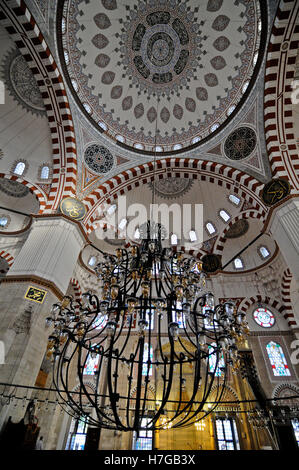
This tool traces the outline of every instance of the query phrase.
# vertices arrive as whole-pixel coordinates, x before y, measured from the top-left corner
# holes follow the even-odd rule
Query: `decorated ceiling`
[[[216,234],[205,233],[203,252],[229,258],[239,242],[242,246],[254,236],[254,231],[265,228],[270,206],[264,200],[263,191],[274,178],[289,178],[292,188],[286,188],[286,194],[297,192],[297,176],[296,135],[290,97],[297,52],[296,3],[282,0],[208,0],[201,2],[182,0],[121,1],[117,0],[26,0],[19,10],[15,6],[19,0],[9,0],[0,6],[5,15],[1,17],[1,76],[7,91],[5,106],[1,108],[4,126],[1,130],[1,178],[14,179],[37,197],[41,212],[52,213],[58,211],[61,198],[73,197],[85,207],[86,215],[82,223],[89,235],[94,229],[101,205],[115,203],[121,194],[130,194],[131,201],[149,195],[154,188],[158,200],[204,202],[208,211],[204,220],[212,221],[216,228]],[[222,206],[230,212],[235,208],[226,205],[229,194],[239,195],[241,202],[228,222],[222,223],[217,216]],[[18,186],[3,182],[0,196],[26,201],[6,194]],[[25,163],[25,172],[17,177],[13,171],[19,161]],[[205,182],[210,183],[204,201],[199,197]],[[217,193],[219,203],[211,205],[211,193]],[[276,255],[276,248],[267,243],[271,258]],[[245,269],[252,269],[250,256],[244,260]],[[48,178],[41,178],[44,165],[49,167]],[[255,247],[256,264],[264,264]]]
[[[116,0],[89,1],[65,0],[63,9],[58,16],[58,39],[64,71],[76,101],[95,127],[133,150],[173,152],[195,146],[212,137],[217,130],[222,128],[235,112],[250,90],[259,67],[263,49],[261,42],[262,21],[259,0],[239,0],[233,3],[221,0],[198,1],[162,0],[120,2]]]

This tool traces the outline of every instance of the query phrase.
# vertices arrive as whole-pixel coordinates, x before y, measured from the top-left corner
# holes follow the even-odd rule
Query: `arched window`
[[[171,245],[177,245],[178,243],[178,238],[176,234],[172,234],[171,237]]]
[[[244,264],[241,258],[235,258],[234,261],[234,265],[235,269],[242,269],[244,268]]]
[[[25,163],[23,162],[18,162],[15,167],[13,171],[16,174],[20,176],[23,175],[25,168]]]
[[[258,248],[259,253],[263,259],[264,259],[270,256],[270,253],[266,246],[262,246]]]
[[[191,243],[192,242],[198,241],[197,240],[197,236],[195,231],[194,230],[190,230],[189,235]]]
[[[210,222],[206,223],[206,228],[207,232],[211,235],[215,233],[216,233],[216,229],[214,225]]]
[[[152,364],[151,364],[149,368],[148,367],[148,362],[150,359],[151,363],[153,359],[153,348],[151,345],[149,349],[149,347],[148,343],[145,343],[144,345],[143,360],[142,375],[147,375],[151,376],[152,374]]]
[[[4,216],[1,216],[0,219],[0,227],[5,227],[8,223],[8,218]]]
[[[43,179],[47,179],[49,178],[50,170],[49,166],[45,165],[41,168],[40,178]]]
[[[209,352],[209,368],[210,372],[214,373],[215,370],[215,376],[220,377],[221,377],[223,371],[221,369],[225,367],[224,356],[223,358],[223,353],[221,353],[221,356],[218,361],[217,367],[216,369],[217,356],[217,352],[215,351],[216,345],[216,343],[212,343],[208,346]]]
[[[85,363],[84,370],[84,374],[87,375],[94,375],[98,368],[99,356],[98,354],[90,354],[89,352],[87,359]]]
[[[237,196],[233,194],[230,194],[228,198],[230,202],[236,206],[240,206],[239,205],[241,201],[241,199]]]
[[[290,371],[283,351],[281,346],[277,343],[276,343],[272,341],[267,344],[266,348],[269,359],[272,369],[274,376],[291,376]]]
[[[96,262],[97,261],[96,256],[92,256],[89,258],[88,265],[91,267],[95,266]]]
[[[230,219],[231,218],[228,212],[223,209],[219,211],[219,215],[224,222],[228,222]]]

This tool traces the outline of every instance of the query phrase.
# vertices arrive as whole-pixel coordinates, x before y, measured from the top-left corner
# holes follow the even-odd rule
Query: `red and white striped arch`
[[[77,166],[75,133],[69,104],[63,80],[56,63],[34,18],[23,0],[7,0],[0,3],[0,22],[11,36],[35,77],[43,98],[47,114],[52,139],[53,153],[53,176],[50,194],[43,212],[49,213],[57,209],[60,201],[63,197],[76,195],[76,184]]]
[[[165,158],[156,161],[155,168],[153,162],[146,163],[125,171],[107,181],[85,198],[83,202],[89,210],[83,222],[86,227],[88,232],[92,231],[97,218],[97,208],[104,203],[112,204],[116,200],[118,196],[123,195],[127,192],[151,181],[155,178],[167,178],[172,176],[197,179],[214,183],[237,194],[250,203],[254,209],[260,212],[264,217],[268,210],[259,197],[263,187],[263,183],[241,171],[219,163],[188,158]]]
[[[0,250],[0,257],[5,259],[7,262],[9,266],[9,268],[11,267],[14,262],[14,257],[8,252],[4,250]]]
[[[279,311],[284,317],[288,323],[291,328],[295,328],[298,326],[295,320],[294,315],[289,312],[286,305],[281,304],[278,300],[274,299],[270,299],[269,297],[265,296],[258,295],[248,299],[244,299],[239,306],[239,310],[246,313],[249,308],[256,303],[261,303],[266,305],[270,308],[272,307]]]
[[[299,41],[299,26],[298,22],[299,4],[298,0],[281,0],[277,12],[268,47],[265,75],[264,106],[264,113],[266,140],[267,148],[273,176],[286,179],[290,182],[292,188],[291,192],[295,194],[299,191],[299,159],[296,141],[292,104],[291,99],[292,87],[295,71],[295,66]]]
[[[233,225],[235,223],[240,219],[251,218],[264,219],[264,217],[263,213],[262,213],[257,210],[253,210],[249,209],[251,210],[246,210],[242,212],[232,219],[227,225],[224,229],[223,231],[218,237],[214,245],[214,249],[213,250],[214,254],[218,254],[220,255],[223,253],[224,245],[226,241],[225,235],[228,231]]]

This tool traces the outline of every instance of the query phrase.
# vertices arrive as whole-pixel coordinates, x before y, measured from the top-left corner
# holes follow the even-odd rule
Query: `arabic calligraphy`
[[[60,205],[60,209],[63,214],[68,216],[76,220],[80,220],[85,217],[86,211],[84,204],[80,201],[74,198],[69,197],[62,200]]]
[[[37,302],[38,303],[43,303],[44,299],[46,295],[47,291],[43,290],[30,286],[27,291],[25,295],[25,299],[26,299]]]
[[[273,179],[265,185],[264,190],[263,188],[262,198],[266,205],[272,206],[284,198],[288,195],[290,191],[290,187],[289,183],[285,180],[279,179]]]

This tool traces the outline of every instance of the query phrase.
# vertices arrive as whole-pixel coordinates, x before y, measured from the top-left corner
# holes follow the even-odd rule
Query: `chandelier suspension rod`
[[[262,232],[259,234],[250,242],[240,251],[235,255],[223,266],[222,265],[222,270],[226,268],[232,261],[240,255],[246,250],[256,241],[263,235],[264,235],[264,232]]]

